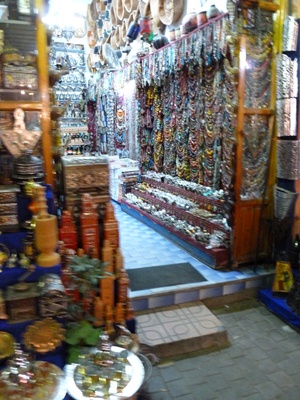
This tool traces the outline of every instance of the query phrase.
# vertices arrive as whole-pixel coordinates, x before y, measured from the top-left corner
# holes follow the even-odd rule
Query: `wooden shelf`
[[[31,102],[13,101],[1,101],[0,111],[12,111],[19,107],[23,109],[25,111],[42,111],[43,109],[43,104],[40,102]]]

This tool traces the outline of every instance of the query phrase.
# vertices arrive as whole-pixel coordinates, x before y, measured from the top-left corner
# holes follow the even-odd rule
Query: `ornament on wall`
[[[125,129],[126,131],[125,121],[124,99],[121,95],[118,100],[116,114],[116,119],[115,140],[115,145],[117,149],[123,149],[125,146]]]
[[[0,138],[3,143],[12,156],[16,157],[20,156],[29,150],[33,150],[40,138],[42,132],[37,130],[30,131],[26,129],[26,126],[24,120],[25,114],[22,108],[16,108],[13,115],[15,120],[12,130],[0,130]]]

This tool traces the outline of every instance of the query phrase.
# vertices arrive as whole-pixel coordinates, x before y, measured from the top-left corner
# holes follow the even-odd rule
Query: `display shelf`
[[[225,201],[203,196],[190,189],[185,188],[163,181],[168,179],[160,176],[160,180],[142,175],[140,182],[129,188],[123,184],[123,191],[132,195],[158,210],[164,210],[169,217],[174,220],[174,224],[159,218],[151,213],[130,202],[126,200],[126,194],[121,203],[126,204],[126,208],[132,208],[137,212],[145,216],[159,225],[161,231],[172,240],[179,242],[182,247],[189,246],[189,251],[197,254],[197,257],[206,262],[213,268],[223,268],[229,265],[229,247],[231,231],[228,226],[224,225],[225,205]],[[201,229],[202,231],[211,235],[217,232],[222,232],[223,248],[212,248],[205,240],[199,241],[189,233],[177,229],[175,222],[184,221],[194,230]],[[178,202],[172,198],[169,202],[163,198],[158,198],[151,190],[158,190],[167,196],[171,194],[183,199],[183,205],[179,206]],[[191,210],[184,208],[184,200],[191,201],[194,205],[189,204]],[[205,217],[205,213],[209,213],[209,217]],[[200,186],[193,189],[200,190]],[[191,248],[193,245],[196,249],[195,251]],[[148,186],[150,190],[147,190]]]
[[[230,260],[230,250],[226,248],[209,248],[190,237],[172,227],[166,226],[163,221],[153,216],[129,203],[123,198],[120,203],[121,205],[121,209],[128,214],[133,216],[172,241],[203,262],[215,269],[222,269],[227,268]]]
[[[198,216],[191,212],[185,210],[179,207],[175,204],[170,204],[154,197],[149,194],[142,192],[133,188],[130,192],[131,193],[144,200],[148,203],[155,206],[160,209],[164,209],[170,214],[174,216],[179,219],[183,220],[194,226],[204,227],[209,233],[213,233],[214,230],[220,230],[225,233],[229,236],[228,230],[222,225],[215,222],[211,222],[210,220],[202,218]],[[219,218],[221,223],[223,221]]]
[[[146,177],[147,176],[142,176],[142,180],[150,185],[155,187],[159,185],[160,188],[174,194],[177,194],[184,197],[196,202],[199,206],[208,209],[212,208],[217,211],[224,213],[224,206],[225,200],[220,200],[214,199],[210,197],[206,197],[185,188],[184,189],[174,185],[168,184],[170,183],[160,182],[154,179]]]
[[[51,139],[49,135],[50,129],[50,122],[48,118],[49,112],[48,89],[49,80],[48,77],[48,64],[46,61],[47,46],[46,45],[46,31],[44,25],[42,24],[40,16],[43,10],[44,4],[43,0],[36,0],[36,7],[38,11],[38,15],[28,21],[12,19],[0,21],[0,28],[4,33],[4,43],[13,48],[17,49],[21,57],[25,57],[29,55],[37,55],[36,60],[38,87],[36,91],[24,89],[25,94],[22,93],[23,88],[13,89],[1,89],[0,96],[1,100],[0,111],[13,111],[17,108],[21,108],[25,111],[36,111],[41,113],[41,131],[43,132],[41,140],[42,146],[43,159],[45,170],[45,181],[50,184],[53,184],[52,170]],[[27,93],[35,93],[33,96]]]
[[[296,329],[300,330],[300,316],[296,315],[286,303],[286,297],[278,297],[274,296],[271,289],[263,289],[258,292],[258,298],[268,309],[287,323]]]

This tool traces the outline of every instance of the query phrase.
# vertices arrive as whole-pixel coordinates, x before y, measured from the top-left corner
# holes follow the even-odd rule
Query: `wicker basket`
[[[115,11],[116,11],[117,18],[119,21],[123,21],[123,19],[128,18],[130,13],[128,12],[124,6],[123,1],[124,0],[117,0],[116,3],[116,7]]]
[[[123,0],[123,4],[125,9],[128,13],[130,13],[137,9],[138,5],[138,0]]]
[[[114,6],[114,4],[112,4],[110,10],[110,20],[112,27],[116,28],[116,27],[120,25],[118,25],[118,21],[116,16],[116,12]]]
[[[158,13],[156,12],[152,12],[152,8],[154,7],[154,11],[156,9],[154,5],[150,5],[152,4],[152,1],[148,0],[145,5],[141,12],[141,15],[143,15],[150,19],[151,20],[153,32],[156,33],[160,30],[162,32],[164,31],[165,25],[161,20]]]
[[[297,197],[298,194],[276,186],[274,192],[275,190],[274,201],[274,213],[276,218],[280,220],[285,219],[283,218],[289,217],[291,218],[293,213],[294,207]]]
[[[151,2],[151,9],[156,13],[156,9],[158,9],[158,14],[159,18],[164,25],[171,25],[175,23],[179,20],[182,15],[184,8],[184,0],[169,1],[167,0],[157,0],[153,1],[153,0]]]

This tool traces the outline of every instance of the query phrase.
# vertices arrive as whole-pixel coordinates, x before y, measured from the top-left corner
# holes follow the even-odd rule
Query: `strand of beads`
[[[246,62],[248,67],[246,69],[246,84],[245,103],[246,107],[251,107],[262,108],[269,107],[270,101],[270,90],[271,74],[272,52],[272,35],[268,33],[264,35],[258,43],[256,38],[251,37],[247,37],[246,46]]]
[[[188,92],[187,79],[187,72],[186,68],[176,71],[175,78],[175,99],[177,115],[177,123],[175,132],[176,150],[176,172],[177,176],[183,179],[189,180],[190,176],[188,153],[187,145],[188,141],[189,133],[188,116],[188,112],[186,108],[186,101]]]
[[[172,125],[172,119],[174,116],[173,112],[174,94],[174,81],[170,78],[166,80],[162,90],[162,102],[163,124],[164,153],[163,172],[174,176],[176,172],[175,168],[176,164],[174,126],[174,122]]]
[[[235,153],[236,141],[235,132],[236,110],[237,103],[236,80],[237,79],[236,70],[230,63],[228,59],[224,59],[224,65],[224,103],[225,105],[223,117],[222,138],[222,153],[221,176],[221,184],[225,193],[229,198],[233,197],[233,184],[235,177]]]
[[[268,165],[270,146],[268,118],[264,116],[252,115],[254,116],[246,116],[244,125],[243,158],[242,188],[241,195],[245,198],[262,198],[266,182],[266,178]]]
[[[153,100],[154,115],[153,127],[154,133],[154,163],[153,167],[156,172],[162,172],[163,166],[163,158],[164,154],[163,143],[163,120],[162,109],[161,90],[162,89],[155,85],[154,92],[154,102]]]
[[[153,166],[153,150],[154,142],[153,119],[154,119],[153,112],[154,94],[154,90],[153,86],[148,86],[146,93],[146,111],[144,115],[144,127],[145,133],[147,137],[146,139],[145,158],[145,170],[150,170]]]
[[[196,116],[196,106],[199,92],[198,85],[199,68],[197,64],[192,64],[189,69],[188,82],[189,104],[188,102],[189,114],[189,127],[188,148],[188,152],[190,172],[190,178],[192,182],[198,182],[199,178],[199,160],[198,156],[199,148],[200,137],[199,126]]]

